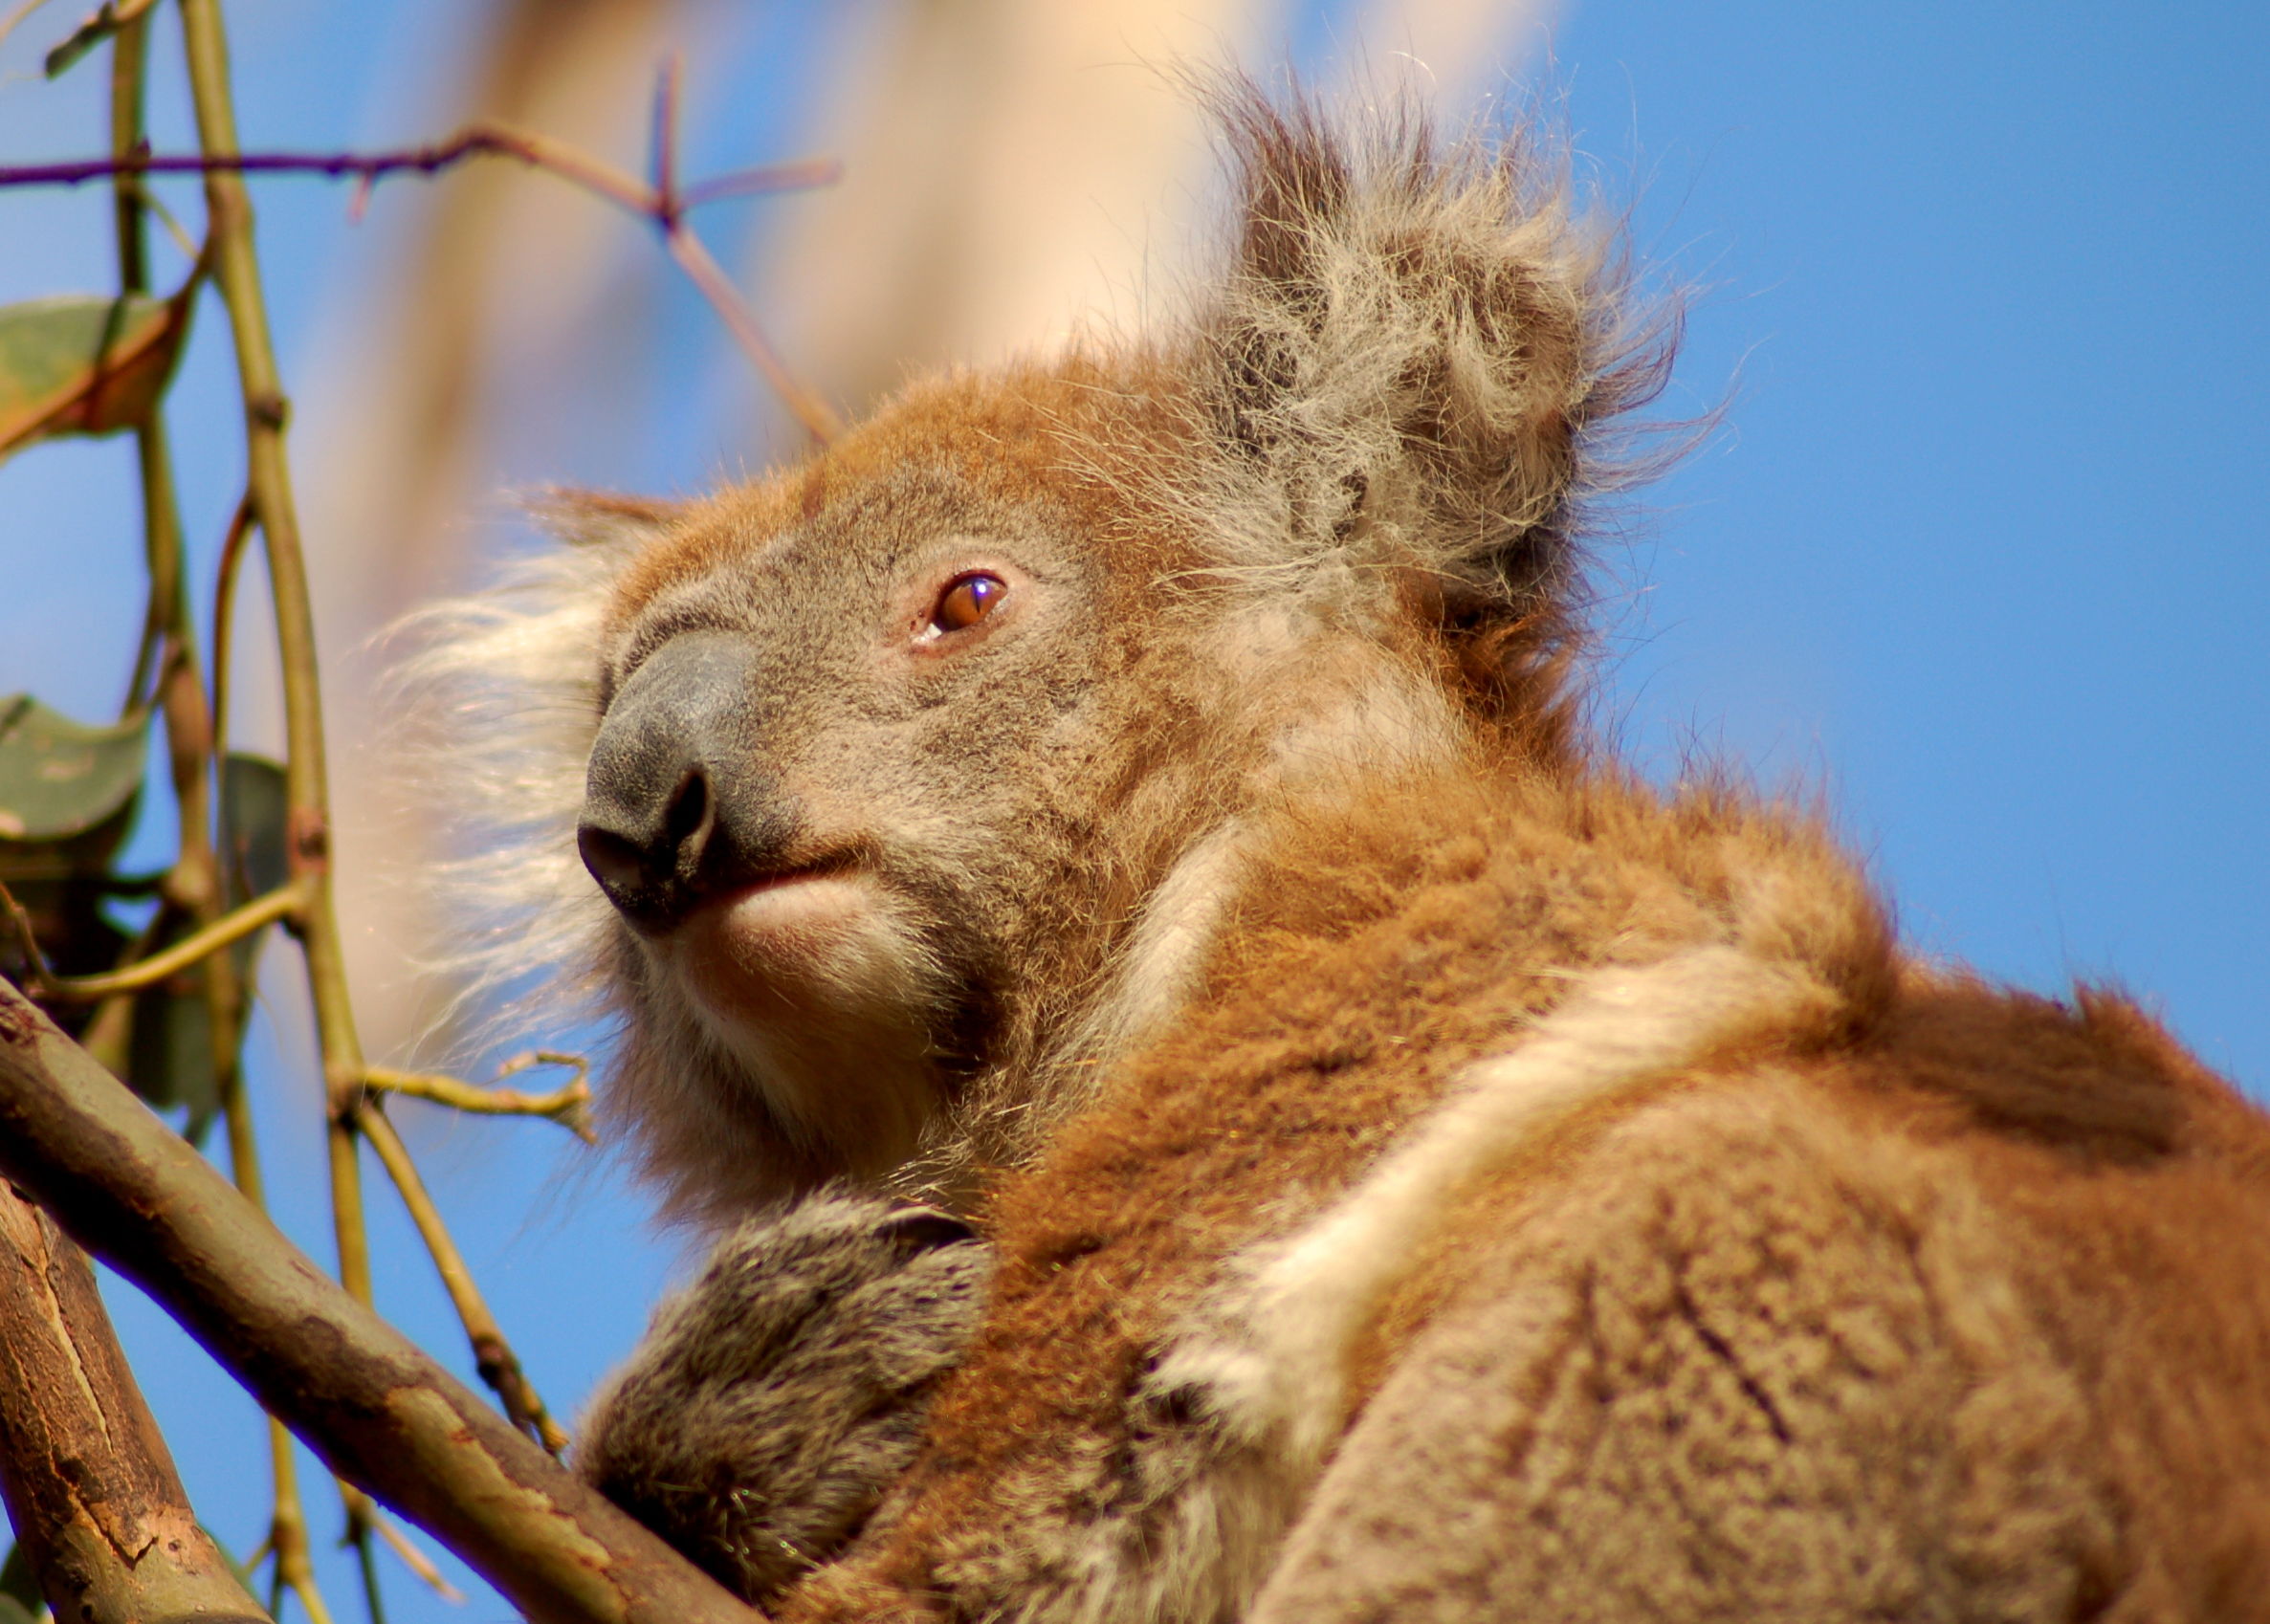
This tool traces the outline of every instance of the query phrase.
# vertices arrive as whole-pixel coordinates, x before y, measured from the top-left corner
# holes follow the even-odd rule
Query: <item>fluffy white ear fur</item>
[[[1566,149],[1532,134],[1444,143],[1415,109],[1391,110],[1353,137],[1307,101],[1276,102],[1247,84],[1216,96],[1241,188],[1239,243],[1202,335],[1222,457],[1217,483],[1192,494],[1227,572],[1261,575],[1273,591],[1396,567],[1440,574],[1522,613],[1571,583],[1576,507],[1594,491],[1622,483],[1622,461],[1602,440],[1610,425],[1665,383],[1678,324],[1678,303],[1636,298],[1618,220],[1586,215],[1576,204]]]

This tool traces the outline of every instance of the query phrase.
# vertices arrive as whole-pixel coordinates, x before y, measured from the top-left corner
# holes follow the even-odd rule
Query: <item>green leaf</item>
[[[46,1604],[23,1546],[19,1541],[10,1548],[4,1562],[0,1562],[0,1624],[15,1624],[15,1617],[20,1617],[24,1624],[32,1624]],[[9,1607],[17,1610],[13,1618],[8,1611]]]
[[[201,974],[193,968],[140,994],[134,1003],[125,1075],[137,1093],[155,1108],[187,1109],[184,1136],[199,1144],[220,1108],[210,1018]],[[233,907],[282,885],[288,876],[286,779],[283,766],[262,757],[231,753],[221,765],[220,847],[225,903]],[[242,937],[229,948],[240,985],[249,985],[266,930]],[[169,939],[187,933],[187,921]]]
[[[66,977],[108,970],[115,965],[127,938],[105,914],[104,901],[122,888],[110,868],[133,823],[146,750],[147,715],[98,727],[83,726],[24,695],[0,697],[0,877],[22,907],[51,969]],[[28,968],[14,932],[0,933],[0,973],[21,982]],[[73,1006],[58,1012],[67,1030],[77,1033],[92,1013],[91,1006]]]
[[[185,341],[198,274],[172,297],[62,296],[0,308],[0,458],[37,440],[64,434],[105,434],[146,422],[163,393]]]
[[[125,1080],[137,1094],[157,1109],[187,1108],[184,1135],[198,1144],[219,1109],[218,1077],[214,1064],[210,1016],[199,969],[189,969],[135,996],[125,1064]]]
[[[281,764],[253,755],[231,753],[222,764],[220,783],[220,840],[224,875],[231,906],[256,897],[282,886],[289,877],[287,832],[288,802],[286,771]]]
[[[91,726],[77,723],[25,694],[0,697],[0,839],[28,843],[52,843],[79,835],[108,821],[132,801],[143,779],[148,715],[141,713],[115,724]]]

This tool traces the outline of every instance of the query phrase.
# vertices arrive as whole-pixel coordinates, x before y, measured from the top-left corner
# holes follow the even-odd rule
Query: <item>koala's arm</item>
[[[646,1341],[591,1402],[574,1457],[584,1479],[742,1597],[758,1604],[850,1540],[913,1457],[932,1389],[961,1355],[982,1308],[993,1255],[957,1221],[937,1213],[828,1195],[737,1228],[720,1240],[699,1278],[659,1309]]]

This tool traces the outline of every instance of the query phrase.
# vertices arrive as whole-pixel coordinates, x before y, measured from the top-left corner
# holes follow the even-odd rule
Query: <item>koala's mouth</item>
[[[689,937],[689,946],[695,955],[723,955],[740,969],[760,974],[792,971],[797,960],[830,957],[835,938],[857,932],[861,917],[873,908],[871,881],[838,866],[782,870],[720,889],[703,898],[682,920],[676,933]]]
[[[695,919],[703,912],[719,909],[732,909],[750,899],[802,886],[852,875],[857,866],[851,853],[838,853],[817,860],[745,871],[711,883],[696,894],[688,914]]]
[[[844,848],[813,855],[809,849],[750,854],[722,840],[711,841],[671,867],[649,859],[640,868],[620,861],[609,865],[604,850],[586,835],[583,843],[584,860],[622,918],[641,936],[654,943],[699,927],[704,915],[734,909],[754,898],[848,876],[859,867],[859,852]]]
[[[678,977],[711,1020],[740,1025],[763,1025],[865,1013],[871,1017],[905,999],[910,980],[912,943],[894,898],[872,872],[848,861],[828,861],[765,872],[709,892],[665,936],[648,938],[652,955]]]

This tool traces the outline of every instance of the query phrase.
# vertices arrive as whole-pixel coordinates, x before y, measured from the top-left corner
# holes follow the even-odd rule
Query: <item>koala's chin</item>
[[[943,980],[924,939],[917,909],[870,873],[853,868],[770,880],[712,899],[668,934],[642,938],[640,947],[707,1037],[731,1060],[783,1125],[819,1144],[858,1149],[857,1160],[886,1167],[911,1154],[937,1096],[932,1037]]]

